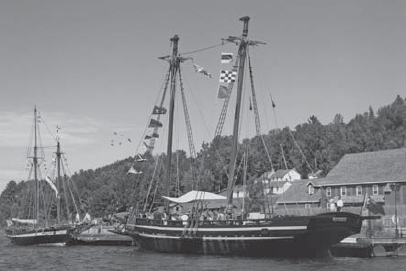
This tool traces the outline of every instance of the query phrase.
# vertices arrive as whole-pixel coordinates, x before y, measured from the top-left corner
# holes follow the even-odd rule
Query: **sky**
[[[394,101],[397,95],[406,98],[406,1],[344,0],[265,0],[261,1],[219,0],[194,1],[188,0],[156,1],[112,0],[1,0],[0,5],[0,154],[0,192],[11,179],[18,182],[27,178],[26,159],[34,107],[39,111],[43,120],[42,137],[55,135],[56,126],[61,127],[59,134],[70,172],[98,168],[139,153],[152,108],[157,102],[169,64],[158,58],[172,53],[170,38],[179,34],[179,54],[192,58],[182,63],[182,75],[192,126],[196,151],[200,149],[202,142],[211,142],[223,102],[216,98],[219,80],[221,52],[237,52],[236,44],[222,44],[222,37],[241,36],[243,23],[238,18],[250,15],[248,38],[267,43],[248,49],[251,57],[263,133],[275,128],[292,127],[305,122],[314,114],[324,124],[329,124],[337,113],[342,114],[346,123],[358,113],[366,112],[371,107],[376,110]],[[181,104],[177,102],[175,112],[177,122],[174,143],[175,148],[187,149],[187,139],[180,139],[185,132]],[[241,137],[253,136],[247,129],[256,130],[247,106],[243,106],[243,120],[248,128],[241,128]],[[211,78],[194,72],[192,63],[203,67],[212,74]],[[155,152],[165,151],[164,133],[167,129],[163,128]],[[48,151],[56,143],[51,139],[43,139]],[[248,76],[245,76],[244,90],[250,91]],[[224,134],[230,134],[231,124],[225,124]],[[270,95],[277,107],[272,111]],[[244,94],[245,105],[249,100],[249,94]],[[228,114],[233,120],[231,108]]]

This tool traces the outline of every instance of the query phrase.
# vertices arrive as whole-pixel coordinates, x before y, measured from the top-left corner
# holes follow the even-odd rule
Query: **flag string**
[[[208,50],[216,47],[223,46],[228,43],[230,43],[229,41],[225,42],[223,41],[221,44],[215,45],[208,47],[203,48],[198,50],[188,52],[180,54],[181,55],[185,55],[194,53]]]

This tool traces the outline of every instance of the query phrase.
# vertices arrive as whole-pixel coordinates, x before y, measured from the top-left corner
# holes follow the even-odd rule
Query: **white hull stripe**
[[[246,237],[240,236],[242,237],[238,237],[232,236],[234,237],[221,236],[217,236],[219,237],[202,237],[203,241],[220,240],[239,240],[243,241],[256,240],[274,240],[293,239],[293,236],[273,237]],[[177,236],[157,235],[148,234],[140,233],[139,236],[149,238],[170,239],[181,239],[182,237]]]
[[[64,235],[68,234],[67,233],[67,230],[61,230],[57,231],[50,231],[44,232],[30,233],[22,234],[10,235],[6,235],[7,237],[12,238],[21,238],[32,237],[47,236]]]
[[[271,227],[267,226],[269,227],[248,227],[226,228],[209,228],[197,227],[198,232],[231,232],[252,231],[260,231],[264,229],[267,229],[268,231],[299,230],[307,230],[307,226],[287,226],[275,227]],[[184,228],[176,227],[164,227],[154,226],[136,225],[136,227],[146,229],[152,230],[171,231],[182,231],[185,229]],[[189,229],[189,227],[185,228],[188,229]]]

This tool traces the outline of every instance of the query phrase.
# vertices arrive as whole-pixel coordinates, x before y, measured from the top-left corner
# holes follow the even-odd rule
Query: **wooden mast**
[[[60,189],[61,176],[60,171],[61,173],[61,154],[60,147],[59,136],[57,136],[57,150],[56,154],[57,168],[57,189],[58,193],[57,198],[57,220],[59,224],[61,221],[61,215],[60,217],[61,211],[61,202],[59,193]]]
[[[239,64],[238,73],[237,96],[235,115],[234,122],[232,142],[232,150],[230,162],[229,167],[229,174],[227,189],[227,195],[228,209],[232,208],[233,192],[235,173],[236,161],[238,150],[238,137],[240,118],[240,114],[242,95],[243,82],[245,61],[246,59],[246,49],[250,42],[247,40],[248,32],[248,23],[251,17],[246,16],[239,19],[244,22],[242,38],[238,40],[240,40],[239,48],[238,52]]]
[[[180,59],[178,56],[178,45],[179,37],[175,34],[174,37],[170,39],[172,43],[173,48],[172,55],[169,59],[170,67],[170,96],[169,119],[168,135],[167,152],[167,177],[165,189],[167,196],[170,196],[171,171],[172,148],[173,134],[174,110],[175,103],[176,85],[176,79],[180,64]],[[165,202],[165,209],[168,210],[169,202]]]
[[[37,168],[38,164],[37,151],[37,125],[38,119],[36,107],[34,109],[34,151],[33,162],[34,172],[35,192],[35,203],[34,220],[35,218],[38,224],[39,221],[39,186]]]

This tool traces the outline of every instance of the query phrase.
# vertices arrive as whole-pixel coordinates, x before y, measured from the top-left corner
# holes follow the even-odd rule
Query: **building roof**
[[[301,180],[298,180],[294,182],[290,183],[293,185],[278,199],[277,204],[281,204],[304,203],[311,203],[320,202],[321,198],[321,189],[315,189],[314,194],[309,195],[307,185],[309,182],[309,180],[305,179]]]
[[[346,154],[332,170],[328,174],[325,178],[316,179],[316,183],[323,186],[328,185],[334,185],[368,183],[406,182],[406,148],[399,148],[401,149],[396,149],[372,152],[368,152],[351,154]]]
[[[224,200],[227,198],[226,197],[216,194],[208,192],[202,191],[197,191],[193,190],[177,198],[172,197],[162,196],[164,198],[176,203],[183,203],[192,202],[198,200],[216,200],[221,199],[219,200]]]
[[[294,168],[292,169],[280,169],[274,172],[273,171],[269,171],[262,174],[259,178],[272,179],[281,179],[291,172],[297,173],[298,174]]]
[[[284,169],[286,170],[279,169],[281,170],[277,170],[274,175],[275,175],[276,178],[282,178],[287,174],[293,170],[294,169]]]

